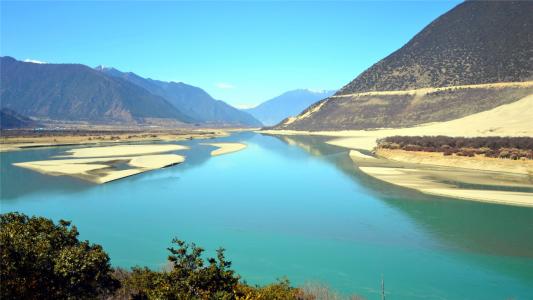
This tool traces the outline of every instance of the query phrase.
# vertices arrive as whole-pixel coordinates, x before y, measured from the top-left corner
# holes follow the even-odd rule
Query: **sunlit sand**
[[[533,207],[533,193],[523,192],[507,191],[488,189],[460,188],[452,184],[443,183],[441,178],[436,175],[439,171],[433,172],[421,169],[409,169],[390,167],[358,167],[361,171],[373,177],[386,182],[403,187],[417,190],[423,193],[434,195],[486,202],[502,204]]]
[[[180,145],[173,145],[122,145],[103,147],[94,147],[74,149],[66,151],[70,156],[75,158],[96,157],[123,156],[138,155],[142,155],[175,151],[188,149],[188,147]]]
[[[218,149],[212,151],[211,154],[212,156],[216,156],[225,154],[239,151],[244,149],[248,146],[247,145],[242,143],[207,143],[203,145],[208,145],[216,147],[218,147]]]
[[[182,155],[172,154],[139,155],[143,154],[167,152],[187,149],[187,147],[178,145],[120,145],[116,146],[74,149],[66,152],[72,154],[68,156],[61,156],[66,159],[60,159],[15,163],[14,165],[20,167],[29,169],[44,174],[55,176],[67,175],[100,184],[152,170],[174,165],[182,162],[186,159]],[[121,163],[131,167],[126,169],[119,169],[114,166]]]

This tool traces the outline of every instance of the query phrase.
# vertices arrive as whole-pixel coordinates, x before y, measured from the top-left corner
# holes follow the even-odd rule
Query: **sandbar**
[[[77,158],[96,157],[126,156],[141,155],[160,153],[182,150],[188,149],[188,147],[180,145],[168,144],[163,145],[120,145],[104,147],[93,147],[74,149],[66,151],[69,155],[69,157]]]
[[[433,172],[421,169],[413,169],[390,167],[358,167],[361,171],[377,179],[399,186],[417,190],[423,193],[440,196],[450,197],[476,201],[521,206],[533,207],[533,193],[526,192],[508,191],[488,189],[460,188],[452,184],[441,181],[444,178],[438,178],[438,173],[444,171],[435,171]]]
[[[216,147],[218,147],[218,149],[212,151],[211,154],[212,156],[216,156],[234,152],[239,151],[244,149],[248,146],[247,145],[242,143],[206,143],[203,145],[208,145]]]
[[[152,170],[174,165],[183,162],[185,158],[183,156],[174,154],[162,154],[158,155],[153,155],[118,157],[84,158],[62,159],[25,162],[12,164],[16,166],[29,169],[43,174],[55,176],[60,176],[64,175],[76,177],[81,179],[100,184]],[[132,168],[126,169],[118,169],[113,166],[118,163],[124,163]]]
[[[375,157],[361,153],[360,151],[354,150],[350,150],[349,155],[353,160],[368,160],[368,159],[372,160],[376,159]]]

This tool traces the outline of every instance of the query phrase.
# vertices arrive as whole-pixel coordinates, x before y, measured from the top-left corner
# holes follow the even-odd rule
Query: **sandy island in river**
[[[391,168],[394,162],[386,159],[377,159],[373,161],[360,152],[350,152],[350,156],[363,172],[378,179],[397,185],[418,190],[424,193],[472,200],[514,205],[533,206],[533,193],[506,191],[499,190],[497,186],[512,187],[533,188],[530,169],[532,162],[510,161],[500,161],[496,159],[489,161],[483,159],[459,158],[457,162],[442,160],[442,154],[438,157],[425,157],[389,156],[389,158],[404,162],[411,162],[409,169]],[[261,133],[277,135],[310,135],[335,137],[326,143],[354,150],[357,149],[371,151],[377,146],[376,139],[399,135],[412,136],[437,135],[470,137],[483,136],[533,136],[533,95],[529,95],[521,100],[489,110],[454,120],[443,122],[438,122],[407,128],[367,130],[332,131],[318,131],[270,130],[258,131]],[[451,181],[482,185],[496,186],[492,189],[467,189],[461,188],[456,184],[446,184],[438,183],[445,179]],[[441,168],[424,166],[427,165],[448,166],[447,171]],[[510,173],[510,181],[502,177],[502,172]],[[465,168],[473,168],[469,171],[466,169],[450,168],[458,166]]]
[[[100,184],[148,171],[157,169],[177,164],[184,161],[184,156],[173,154],[152,154],[187,149],[187,147],[179,145],[117,145],[119,146],[85,148],[75,149],[67,151],[71,156],[62,156],[63,159],[58,159],[17,163],[13,164],[16,166],[29,169],[44,174],[55,176],[67,175]],[[119,169],[115,166],[121,164],[130,167],[125,169]]]
[[[188,147],[180,145],[171,144],[167,144],[161,145],[155,144],[153,145],[122,145],[102,147],[79,148],[66,151],[69,157],[77,158],[98,157],[121,156],[142,155],[175,151],[188,149]]]
[[[216,156],[234,152],[239,151],[244,149],[248,146],[247,145],[242,143],[206,143],[203,145],[208,145],[216,147],[218,147],[218,149],[212,151],[211,154],[212,156]]]

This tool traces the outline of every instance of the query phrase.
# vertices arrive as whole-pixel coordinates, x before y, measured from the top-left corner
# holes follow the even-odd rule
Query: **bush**
[[[509,158],[515,160],[524,158],[529,159],[533,159],[533,138],[529,137],[476,137],[472,138],[439,136],[392,136],[378,140],[378,147],[386,149],[400,149],[409,151],[441,152],[445,155],[450,155],[454,153],[459,156],[466,156],[471,157],[477,154],[483,154],[487,157]]]
[[[119,268],[113,270],[110,266],[108,256],[99,245],[90,244],[86,241],[79,241],[77,229],[68,222],[62,220],[56,225],[51,220],[40,217],[30,217],[17,213],[1,214],[0,242],[1,266],[1,299],[144,299],[253,300],[304,300],[337,299],[338,295],[324,288],[293,288],[286,278],[265,286],[252,286],[240,281],[240,277],[231,269],[231,262],[227,261],[222,248],[218,249],[216,257],[204,259],[202,255],[204,250],[193,243],[189,244],[178,239],[173,240],[174,247],[168,248],[170,254],[168,258],[170,265],[165,271],[155,271],[145,267],[134,267],[130,271]],[[351,299],[361,299],[354,295]]]
[[[76,227],[70,227],[70,222],[61,220],[57,225],[50,220],[40,217],[30,217],[17,213],[9,213],[0,215],[0,253],[1,257],[0,268],[1,285],[0,290],[3,299],[85,299],[113,293],[121,284],[113,278],[108,256],[99,245],[91,244],[87,241],[79,241]]]

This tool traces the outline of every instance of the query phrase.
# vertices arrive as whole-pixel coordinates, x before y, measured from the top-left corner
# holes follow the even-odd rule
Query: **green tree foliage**
[[[78,240],[78,232],[75,226],[70,227],[70,222],[61,220],[56,226],[51,220],[40,217],[30,217],[17,213],[9,213],[0,215],[0,281],[0,291],[3,299],[77,299],[92,298],[114,292],[121,284],[113,278],[108,256],[103,250],[101,246]]]
[[[87,241],[79,241],[77,228],[65,220],[55,224],[51,220],[40,217],[30,217],[17,213],[0,214],[1,282],[0,295],[2,299],[92,299],[123,300],[127,299],[210,300],[301,300],[338,299],[327,289],[302,289],[292,287],[286,278],[265,286],[253,286],[241,281],[239,276],[231,268],[231,262],[226,259],[222,248],[217,250],[216,257],[203,259],[204,250],[193,243],[189,244],[179,239],[173,239],[174,247],[169,248],[169,268],[162,271],[155,271],[145,267],[134,267],[130,271],[118,268],[114,270],[110,267],[108,256],[99,245],[92,245]]]
[[[235,290],[239,282],[239,276],[234,271],[230,269],[231,262],[227,261],[224,255],[224,248],[217,249],[217,257],[204,260],[202,257],[204,250],[193,243],[189,244],[178,239],[174,239],[173,242],[178,248],[172,247],[168,248],[171,254],[168,259],[171,265],[170,271],[157,272],[146,268],[137,267],[132,269],[131,273],[123,275],[123,280],[125,288],[130,290],[130,293],[137,298],[162,299],[235,299]]]

